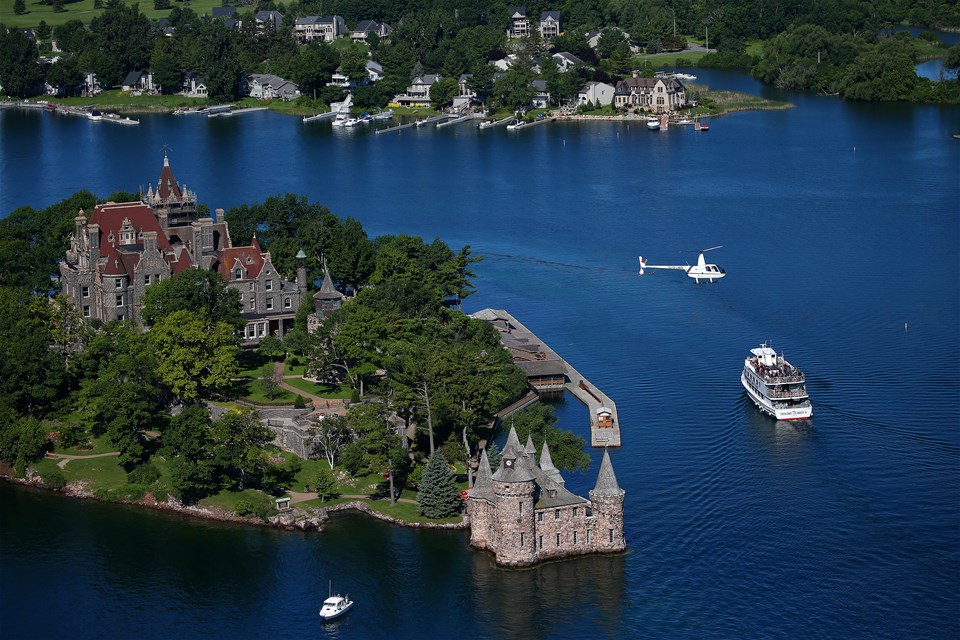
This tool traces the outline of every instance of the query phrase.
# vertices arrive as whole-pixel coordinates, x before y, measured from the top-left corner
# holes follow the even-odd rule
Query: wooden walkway
[[[529,373],[539,368],[541,364],[548,363],[562,371],[566,381],[562,388],[581,401],[588,408],[591,430],[591,446],[596,447],[621,447],[620,424],[616,406],[613,400],[590,382],[580,373],[508,312],[504,310],[485,309],[471,315],[472,317],[490,321],[500,331],[501,341],[515,356],[515,362]],[[601,407],[609,408],[613,416],[613,427],[600,428],[597,418],[597,410]],[[516,355],[520,354],[519,346],[535,347],[540,356],[535,360],[517,360]],[[525,349],[521,353],[530,354],[531,350]]]

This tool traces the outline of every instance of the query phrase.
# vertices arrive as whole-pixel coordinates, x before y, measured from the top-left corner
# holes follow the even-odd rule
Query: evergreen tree
[[[26,6],[24,0],[15,0],[14,5],[14,11],[16,15],[22,15],[26,13]]]
[[[452,474],[449,469],[449,463],[441,451],[437,450],[430,457],[421,482],[418,494],[418,514],[430,518],[442,518],[454,516],[458,513],[461,503],[459,491]]]
[[[488,459],[491,469],[495,472],[499,468],[501,460],[501,452],[495,443],[492,442],[488,445],[487,450]]]
[[[325,501],[337,496],[336,487],[336,482],[330,470],[326,467],[320,466],[317,472],[314,483],[314,488],[320,499]]]
[[[44,20],[40,20],[40,21],[35,31],[37,38],[41,40],[45,40],[51,36],[51,30],[48,24]]]

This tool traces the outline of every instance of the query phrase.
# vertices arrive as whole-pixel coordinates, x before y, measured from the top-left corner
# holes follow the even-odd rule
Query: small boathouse
[[[528,383],[537,395],[569,392],[588,408],[591,426],[591,446],[596,447],[617,447],[621,446],[620,427],[615,402],[601,391],[507,311],[487,308],[470,315],[474,318],[489,321],[499,331],[502,343],[513,357],[513,361],[525,371]]]

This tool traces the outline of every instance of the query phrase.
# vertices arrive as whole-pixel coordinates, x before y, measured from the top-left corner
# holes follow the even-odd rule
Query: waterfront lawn
[[[59,98],[50,98],[49,101],[64,105],[81,107],[94,106],[104,109],[110,109],[140,111],[171,111],[181,106],[192,107],[204,106],[210,103],[206,98],[190,98],[180,95],[149,95],[131,96],[129,92],[125,92],[117,89],[110,89],[104,91],[96,96]]]
[[[204,506],[217,508],[230,513],[234,513],[240,500],[245,498],[251,503],[263,499],[262,496],[267,496],[272,502],[274,498],[258,490],[252,489],[246,489],[242,491],[233,491],[225,489],[214,495],[201,499],[198,504]]]
[[[418,505],[405,502],[397,502],[391,505],[388,499],[368,500],[369,507],[378,512],[406,522],[444,524],[459,523],[463,518],[458,515],[453,517],[437,519],[428,518],[421,516],[418,512]]]
[[[118,458],[113,456],[83,460],[71,460],[63,468],[64,477],[69,482],[80,480],[85,481],[88,489],[96,493],[122,489],[127,483],[127,474],[118,463]]]

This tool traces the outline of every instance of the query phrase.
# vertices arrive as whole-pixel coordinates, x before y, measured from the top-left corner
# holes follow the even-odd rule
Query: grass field
[[[67,1],[63,4],[65,11],[58,13],[54,13],[52,5],[44,5],[35,0],[26,0],[27,13],[18,16],[13,11],[14,0],[0,0],[0,21],[9,27],[22,28],[36,28],[42,20],[52,27],[77,19],[88,25],[94,17],[103,13],[103,9],[94,9],[94,0],[85,0]],[[221,6],[221,0],[194,0],[190,2],[174,2],[173,6],[189,7],[199,15],[211,15],[213,7]],[[155,10],[151,1],[123,0],[128,5],[139,4],[140,11],[153,21],[169,15],[170,10]]]
[[[316,383],[300,378],[287,378],[283,381],[289,385],[305,392],[322,398],[333,399],[349,399],[352,394],[352,389],[345,385],[334,386]]]

